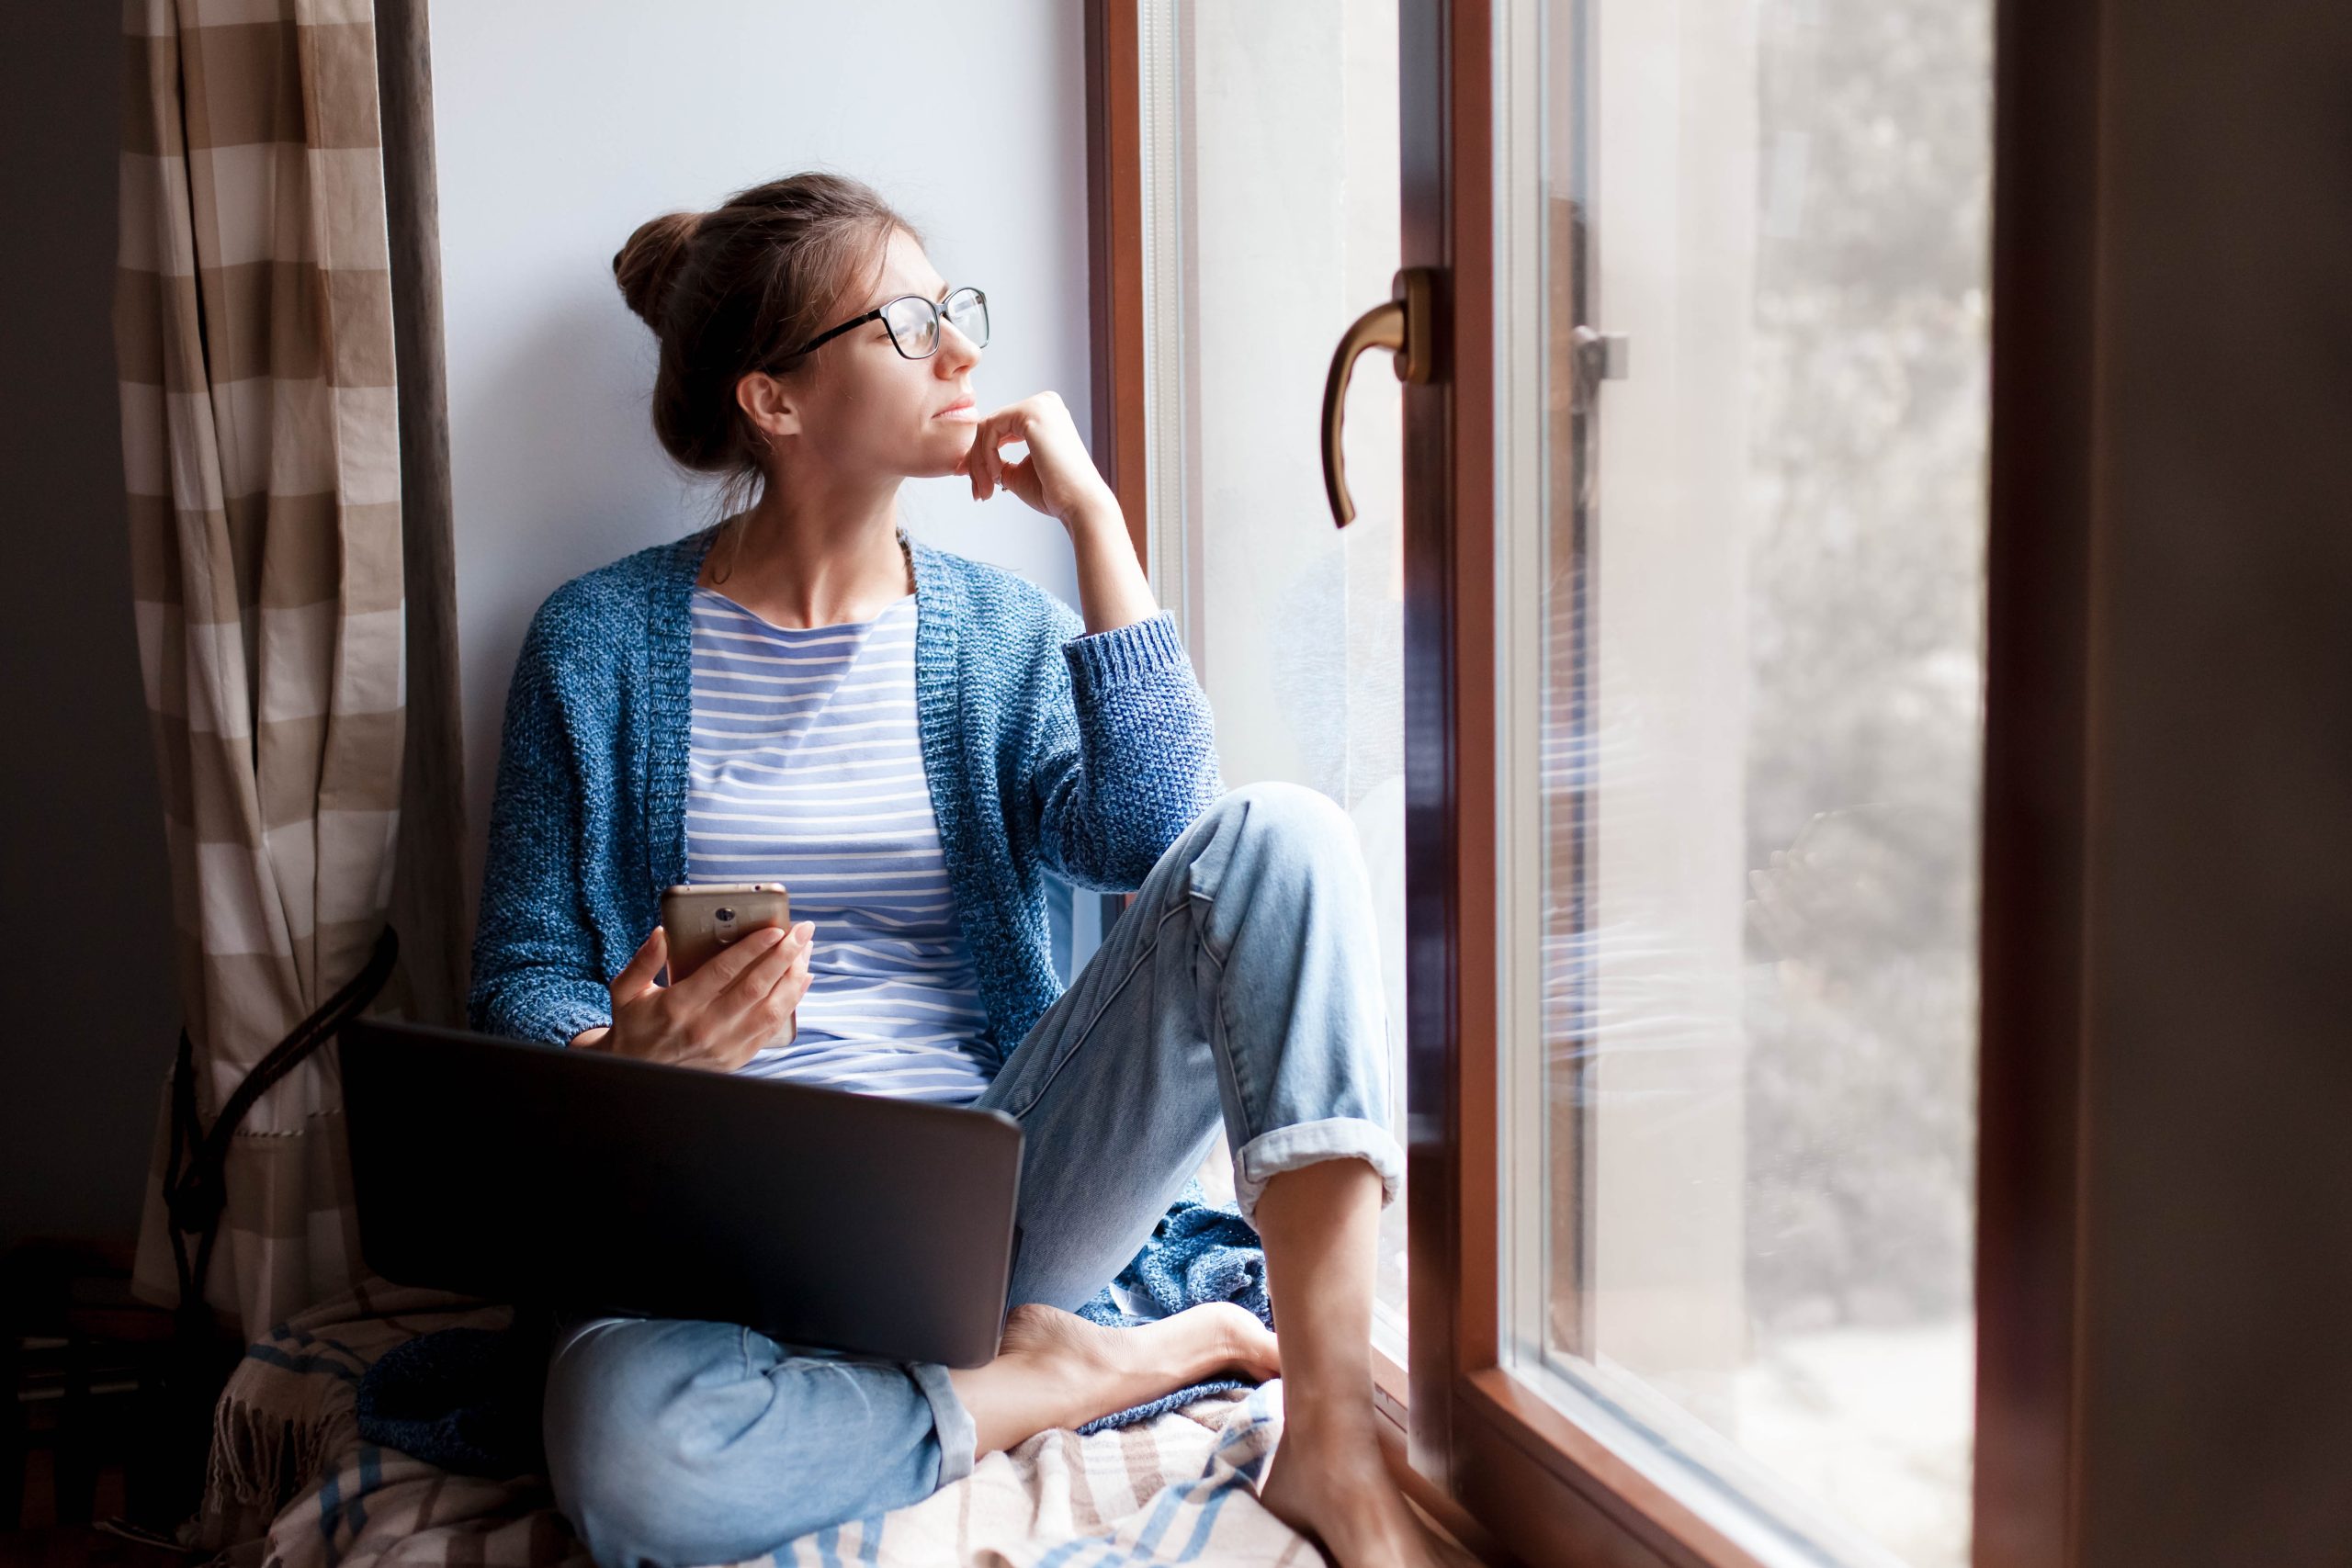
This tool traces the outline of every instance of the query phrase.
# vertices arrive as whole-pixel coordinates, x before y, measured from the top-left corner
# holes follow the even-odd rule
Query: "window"
[[[1133,193],[1097,243],[1138,325],[1105,335],[1112,362],[1149,361],[1125,396],[1096,405],[1121,468],[1161,602],[1178,608],[1218,712],[1229,777],[1298,777],[1356,813],[1375,873],[1414,1177],[1409,1224],[1389,1233],[1382,1343],[1409,1367],[1413,1464],[1526,1561],[1961,1564],[1969,1561],[1975,1418],[1980,848],[1984,841],[1993,0],[1543,0],[1266,7],[1098,0],[1092,25],[1129,25]],[[1356,373],[1342,443],[1359,521],[1331,531],[1307,446],[1330,349],[1361,310],[1396,293],[1396,265],[1430,280],[1432,374],[1399,391],[1379,359]],[[2056,1333],[2007,1231],[1986,1255],[2006,1421],[2025,1429],[2018,1337]],[[2012,1144],[2004,1201],[2049,1199],[2060,1168],[2018,1171]]]
[[[1985,0],[1799,0],[1660,6],[1646,0],[1558,0],[1498,8],[1496,265],[1499,1342],[1502,1365],[1761,1559],[1960,1568],[1969,1561],[1978,805],[1982,747],[1990,8]]]
[[[1403,396],[1402,558],[1410,1200],[1410,1461],[1429,1484],[1521,1561],[1738,1568],[1776,1562],[2344,1561],[2342,1367],[2325,1249],[2343,987],[2316,936],[2343,927],[2342,784],[2341,535],[2311,525],[2343,487],[2335,270],[2340,126],[2327,112],[2344,27],[2260,29],[2230,6],[2106,7],[2077,0],[1397,0],[1399,253],[1435,353]],[[1142,275],[1135,0],[1090,0],[1095,143],[1097,259],[1097,448],[1143,527]],[[1871,1400],[1904,1382],[1830,1357],[1804,1431],[1761,1420],[1755,1384],[1842,1314],[1911,1348],[1940,1333],[1973,1337],[1974,1394],[1883,1401],[1902,1425],[1887,1446]],[[1914,1215],[1891,1259],[1819,1245],[1891,1206]],[[1927,1486],[1855,1484],[1871,1466],[1966,1448],[1974,1477],[1915,1466]],[[1786,1092],[1860,1109],[1808,1129],[1775,1100]],[[1838,763],[1849,737],[1876,726],[1871,774]],[[1645,775],[1685,831],[1643,824]],[[1973,813],[1979,851],[1930,874]]]

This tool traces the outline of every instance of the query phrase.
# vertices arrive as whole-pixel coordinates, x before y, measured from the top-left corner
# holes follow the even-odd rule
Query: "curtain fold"
[[[247,1069],[364,964],[386,919],[399,829],[406,698],[400,437],[372,6],[365,0],[128,0],[115,320],[137,625],[173,877],[177,977],[196,1067],[196,1102],[208,1125]],[[249,1337],[360,1277],[335,1066],[324,1050],[266,1093],[242,1123],[226,1168],[226,1205],[204,1297]],[[163,1122],[134,1272],[141,1293],[168,1303],[179,1295],[160,1189]]]

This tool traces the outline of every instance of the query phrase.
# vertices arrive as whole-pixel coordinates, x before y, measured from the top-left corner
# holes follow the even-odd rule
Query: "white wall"
[[[544,595],[567,578],[713,519],[707,491],[688,485],[659,449],[647,417],[655,342],[614,287],[609,259],[639,221],[667,209],[708,208],[734,190],[778,175],[819,167],[867,180],[924,231],[942,273],[989,290],[994,339],[974,378],[984,409],[1051,388],[1085,421],[1089,394],[1082,13],[1078,0],[1005,0],[982,10],[930,0],[857,6],[804,0],[506,0],[433,9],[432,39],[469,821],[469,888],[477,884],[504,694],[525,624]],[[910,531],[944,547],[1006,565],[1076,604],[1075,572],[1062,527],[1006,495],[975,505],[959,479],[911,482],[902,501]]]

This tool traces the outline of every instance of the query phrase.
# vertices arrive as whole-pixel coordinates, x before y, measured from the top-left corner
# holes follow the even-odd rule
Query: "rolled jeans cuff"
[[[947,1368],[935,1362],[906,1362],[906,1369],[932,1407],[941,1460],[936,1485],[944,1486],[969,1475],[976,1462],[977,1431],[975,1423],[954,1389]]]
[[[1255,1229],[1255,1209],[1264,1186],[1274,1175],[1336,1157],[1359,1157],[1368,1161],[1381,1177],[1383,1209],[1394,1202],[1401,1190],[1404,1174],[1404,1154],[1386,1127],[1363,1118],[1328,1118],[1277,1127],[1247,1142],[1234,1156],[1236,1201],[1242,1216]]]

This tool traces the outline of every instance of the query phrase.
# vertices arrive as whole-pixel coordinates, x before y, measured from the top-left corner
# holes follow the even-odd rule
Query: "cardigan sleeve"
[[[535,615],[517,660],[505,709],[474,945],[468,1011],[470,1027],[481,1032],[563,1045],[582,1030],[610,1024],[610,991],[598,976],[595,936],[579,882],[593,798],[582,777],[582,725],[572,705],[579,683],[564,680],[568,615],[560,592]]]
[[[1165,850],[1224,792],[1210,708],[1168,611],[1102,633],[1086,634],[1080,615],[1057,599],[1054,620],[1061,637],[1062,660],[1042,707],[1038,748],[1030,784],[1041,856],[1051,870],[1074,885],[1100,891],[1128,891],[1139,886]]]

